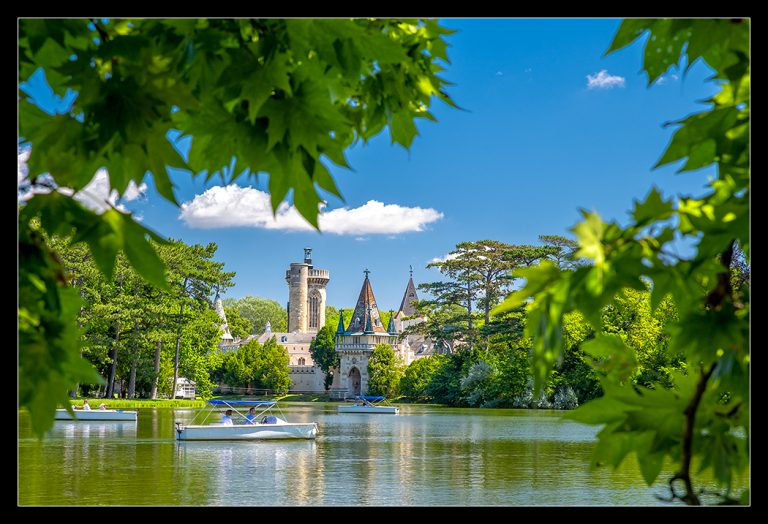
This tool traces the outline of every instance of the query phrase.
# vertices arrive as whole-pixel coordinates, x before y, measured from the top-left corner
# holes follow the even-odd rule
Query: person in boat
[[[270,415],[268,416],[264,416],[261,421],[262,424],[276,424],[278,419],[274,416]]]
[[[99,406],[99,410],[105,410],[107,409],[105,403],[101,403]]]
[[[82,408],[84,410],[91,410],[91,408],[89,404],[87,399],[85,399]]]
[[[231,408],[225,411],[225,415],[221,417],[220,424],[225,425],[233,425],[233,422],[231,417],[232,413],[232,412]]]
[[[256,412],[255,407],[251,407],[248,412],[249,413],[245,416],[245,420],[244,424],[256,424]]]

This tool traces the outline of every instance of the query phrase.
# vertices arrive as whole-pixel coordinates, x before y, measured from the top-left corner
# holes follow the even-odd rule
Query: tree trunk
[[[160,371],[160,362],[162,346],[162,340],[158,340],[156,343],[155,355],[154,360],[154,372],[150,396],[151,399],[157,399],[157,394]]]
[[[468,280],[467,285],[467,301],[468,323],[469,345],[469,350],[471,351],[473,346],[472,343],[472,331],[473,327],[472,318],[472,301],[471,288],[471,284]]]
[[[127,398],[132,399],[135,397],[136,376],[137,372],[137,360],[135,357],[131,365],[131,369],[129,377],[129,381],[127,391]]]
[[[117,320],[116,335],[113,341],[113,350],[111,355],[112,363],[110,369],[108,383],[107,385],[106,398],[112,398],[114,390],[114,384],[116,371],[118,351],[118,344],[120,337],[120,322]]]
[[[174,400],[177,386],[180,351],[180,346],[182,331],[182,324],[185,301],[185,297],[182,295],[182,302],[179,315],[179,323],[175,347],[174,370],[171,398]],[[185,277],[182,288],[184,294],[189,278],[189,277]]]

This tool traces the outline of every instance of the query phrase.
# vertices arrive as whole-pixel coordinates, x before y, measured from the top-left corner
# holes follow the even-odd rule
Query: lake
[[[138,422],[57,422],[41,442],[32,435],[27,412],[19,412],[18,469],[18,505],[290,506],[301,505],[327,506],[536,505],[663,505],[653,494],[667,495],[665,478],[647,488],[632,457],[617,472],[606,468],[590,470],[588,466],[597,428],[559,419],[562,412],[545,410],[469,409],[402,405],[400,415],[364,414],[336,414],[336,404],[286,403],[280,406],[289,422],[317,421],[320,433],[315,441],[214,442],[176,442],[173,421],[191,422],[196,409],[139,409]]]

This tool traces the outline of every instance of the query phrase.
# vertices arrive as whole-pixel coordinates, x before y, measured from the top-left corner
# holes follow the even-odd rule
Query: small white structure
[[[178,377],[176,384],[176,399],[189,399],[194,400],[196,397],[196,384],[195,382],[184,377]]]

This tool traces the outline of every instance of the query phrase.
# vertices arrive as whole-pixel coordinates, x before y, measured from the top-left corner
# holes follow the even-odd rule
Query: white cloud
[[[97,213],[101,213],[113,206],[122,212],[129,213],[124,205],[117,203],[121,198],[117,190],[111,188],[107,170],[102,168],[97,171],[92,179],[88,184],[75,194],[73,198]],[[28,170],[27,163],[31,150],[25,149],[18,152],[18,185],[20,189],[18,199],[26,202],[36,194],[42,194],[50,192],[52,188],[39,185],[28,187]],[[144,195],[148,187],[144,182],[138,186],[131,180],[121,200],[132,201]],[[54,179],[50,175],[46,174],[39,177],[52,187],[56,186]],[[56,187],[57,191],[68,196],[74,193],[73,189],[66,187]]]
[[[625,87],[625,78],[620,76],[612,75],[608,74],[607,70],[603,69],[595,75],[587,75],[588,84],[587,85],[588,89],[609,89],[615,87]]]
[[[282,202],[273,218],[269,194],[250,187],[241,187],[233,184],[225,187],[216,186],[182,204],[179,218],[191,227],[208,229],[232,227],[253,227],[266,229],[292,231],[309,231],[314,230],[291,204]],[[320,231],[341,235],[394,234],[424,230],[426,225],[442,218],[443,214],[431,208],[408,207],[371,200],[358,208],[340,208],[329,211],[320,210],[319,223]]]
[[[73,198],[97,213],[101,213],[113,206],[120,211],[125,213],[129,212],[122,203],[118,203],[120,196],[116,189],[111,189],[110,182],[107,170],[102,168],[98,170],[89,184],[76,193]],[[124,194],[122,199],[126,201],[131,201],[136,199],[143,195],[147,189],[147,185],[144,183],[137,187],[135,182],[131,181]],[[59,190],[63,192],[64,189],[72,191],[67,188],[63,188]]]
[[[428,261],[428,264],[436,263],[440,263],[444,262],[448,260],[452,260],[458,258],[459,255],[456,253],[450,253],[441,257],[437,257],[433,258]]]

